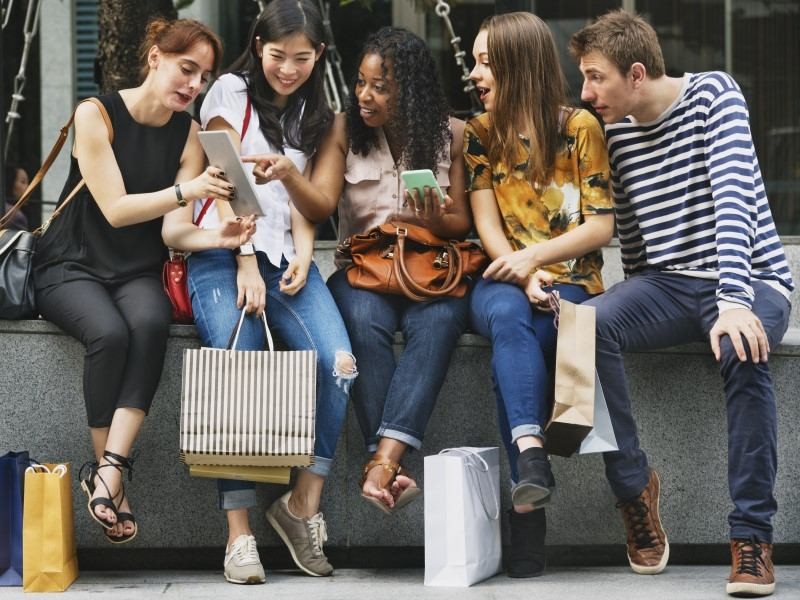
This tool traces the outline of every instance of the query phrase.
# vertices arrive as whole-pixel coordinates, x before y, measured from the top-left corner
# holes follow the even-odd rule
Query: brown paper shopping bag
[[[70,467],[67,463],[35,465],[26,469],[24,486],[23,535],[23,591],[30,592],[65,591],[78,576],[78,565],[74,529]]]
[[[557,313],[558,328],[555,371],[554,404],[551,418],[546,428],[546,449],[549,453],[564,456],[572,456],[580,447],[582,442],[592,429],[595,403],[595,307],[580,305],[564,300],[558,300],[557,295],[551,304]]]

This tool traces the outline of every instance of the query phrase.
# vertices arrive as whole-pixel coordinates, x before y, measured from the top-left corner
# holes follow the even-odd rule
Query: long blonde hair
[[[480,27],[488,33],[487,40],[489,63],[495,82],[495,101],[491,117],[492,121],[489,157],[492,164],[500,162],[512,170],[519,159],[520,134],[531,144],[525,173],[535,186],[545,186],[551,179],[557,151],[562,142],[560,114],[565,103],[567,84],[561,69],[551,31],[541,19],[528,12],[517,12],[488,17]]]

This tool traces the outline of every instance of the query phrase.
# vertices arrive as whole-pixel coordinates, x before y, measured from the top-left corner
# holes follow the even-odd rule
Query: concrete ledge
[[[727,514],[731,507],[727,491],[724,399],[715,362],[707,345],[697,343],[625,357],[642,443],[662,479],[662,517],[678,563],[727,562]],[[181,356],[183,349],[200,346],[194,326],[173,325],[159,390],[137,447],[142,452],[129,491],[141,534],[129,547],[110,554],[98,526],[85,514],[86,502],[76,483],[73,487],[77,535],[81,558],[100,568],[118,568],[119,551],[131,557],[138,568],[219,567],[225,538],[224,516],[216,509],[216,486],[212,480],[191,479],[177,459]],[[28,449],[40,462],[70,461],[74,471],[91,456],[81,389],[83,348],[47,321],[0,321],[0,415],[0,451]],[[422,502],[415,503],[394,518],[385,518],[359,498],[357,484],[366,455],[354,416],[350,410],[321,506],[328,522],[330,555],[338,566],[383,566],[380,556],[405,557],[404,566],[419,566],[424,537]],[[558,484],[554,505],[548,509],[548,544],[555,548],[551,558],[558,564],[625,564],[623,532],[604,476],[601,456],[591,455],[568,459],[552,458]],[[490,370],[490,345],[483,337],[467,334],[460,339],[427,433],[423,452],[410,455],[406,463],[424,488],[421,457],[455,445],[499,445]],[[780,562],[796,562],[800,552],[800,520],[793,518],[800,510],[800,440],[795,425],[800,422],[800,406],[795,402],[800,384],[800,302],[795,291],[788,335],[772,353],[770,364],[779,404],[779,473],[776,493],[780,508],[775,523]],[[261,486],[259,511],[250,516],[260,547],[282,546],[263,518],[263,511],[284,489],[279,486]],[[608,287],[622,278],[617,244],[604,248],[604,279]],[[334,242],[318,242],[314,258],[325,278],[333,271]],[[800,265],[800,239],[785,244],[790,265]],[[270,552],[265,564],[289,567],[288,552]],[[505,457],[501,464],[501,482],[509,479]],[[501,485],[504,506],[509,506],[507,486]],[[175,553],[176,548],[193,548],[192,554]],[[398,352],[403,340],[397,335]]]
[[[725,544],[730,506],[727,488],[724,398],[714,360],[705,344],[691,344],[663,351],[627,355],[626,360],[642,441],[663,480],[662,516],[672,543],[690,546]],[[53,325],[43,321],[0,322],[0,408],[0,451],[28,449],[40,462],[70,461],[75,471],[91,454],[81,390],[83,348]],[[221,554],[225,536],[224,518],[216,509],[216,491],[213,481],[189,478],[177,455],[181,350],[199,345],[193,326],[173,326],[164,370],[150,418],[146,422],[138,447],[141,453],[129,491],[141,531],[130,549],[219,548]],[[424,543],[422,502],[415,503],[394,518],[385,518],[359,498],[357,481],[367,454],[351,411],[340,441],[333,471],[327,484],[322,507],[329,525],[329,546],[343,557],[365,548],[420,548]],[[406,464],[422,481],[422,456],[455,445],[498,445],[495,410],[489,367],[490,346],[484,338],[467,334],[459,342],[427,434],[423,452],[411,455]],[[604,476],[601,457],[594,455],[566,459],[554,457],[553,462],[558,482],[557,497],[549,513],[548,543],[557,546],[576,547],[604,548],[624,560],[622,529]],[[792,329],[772,354],[771,365],[779,404],[779,474],[777,494],[781,509],[776,519],[776,541],[796,550],[800,540],[800,521],[793,517],[800,509],[800,441],[796,429],[800,414],[797,398],[800,346],[800,329]],[[76,483],[74,487],[77,539],[82,552],[95,555],[108,547],[95,523],[85,514],[85,500]],[[260,544],[269,548],[281,544],[263,520],[263,510],[283,489],[279,486],[262,486],[259,511],[250,517]],[[509,472],[503,458],[501,478],[506,482]],[[510,501],[504,485],[504,506]],[[598,557],[597,562],[617,560]]]

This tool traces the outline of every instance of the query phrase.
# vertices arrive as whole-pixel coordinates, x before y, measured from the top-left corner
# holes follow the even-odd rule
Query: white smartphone
[[[443,205],[445,196],[434,176],[430,169],[423,169],[419,170],[413,170],[402,172],[401,177],[407,190],[411,190],[416,189],[421,199],[424,194],[424,188],[428,187],[434,190],[438,195],[440,204]]]
[[[251,177],[241,160],[228,134],[224,131],[202,131],[198,134],[202,146],[211,165],[221,169],[225,172],[225,177],[236,187],[236,197],[229,202],[236,216],[246,216],[250,215],[263,216],[263,212],[257,200],[257,194]]]

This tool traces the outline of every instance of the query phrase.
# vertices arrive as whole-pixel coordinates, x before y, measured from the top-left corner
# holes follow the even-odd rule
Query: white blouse
[[[243,166],[251,175],[264,216],[257,218],[257,230],[251,239],[256,249],[265,252],[270,262],[275,266],[280,266],[282,255],[289,261],[296,255],[291,231],[290,198],[281,181],[272,181],[263,185],[256,184],[252,174],[253,164],[247,163]],[[201,109],[201,123],[204,130],[213,118],[220,117],[233,127],[240,136],[247,105],[247,92],[244,80],[235,74],[230,73],[222,76],[214,83],[204,100]],[[258,113],[251,107],[250,121],[245,135],[241,142],[241,155],[274,154],[279,152],[267,140],[260,131]],[[302,174],[310,157],[299,150],[284,146],[284,155],[293,162]],[[199,226],[212,229],[220,224],[215,204],[211,204]],[[193,218],[197,219],[203,205],[203,201],[196,201]]]

